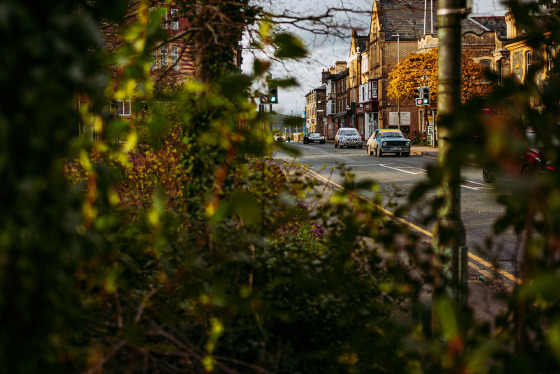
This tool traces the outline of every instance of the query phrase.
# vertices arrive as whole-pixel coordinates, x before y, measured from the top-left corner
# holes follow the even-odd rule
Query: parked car
[[[525,137],[528,143],[528,148],[519,161],[511,162],[499,162],[500,161],[492,162],[487,162],[482,168],[482,172],[483,180],[488,183],[491,183],[495,180],[498,173],[496,163],[500,163],[500,172],[506,176],[517,177],[527,177],[536,173],[549,173],[555,171],[555,165],[550,161],[545,159],[540,145],[536,139],[536,135],[533,129],[530,128],[525,131]],[[559,147],[560,145],[559,141],[553,141],[553,144],[558,143]]]
[[[337,132],[335,136],[334,143],[335,148],[340,147],[354,147],[363,148],[363,140],[357,129],[353,128],[340,128]]]
[[[303,139],[304,144],[315,143],[325,144],[325,137],[319,133],[317,132],[312,132],[307,134],[306,134]]]
[[[282,142],[286,141],[286,137],[284,133],[283,132],[279,132],[274,135],[274,140],[277,142]]]
[[[403,155],[409,158],[410,154],[411,144],[410,140],[406,138],[400,130],[392,129],[377,129],[370,137],[367,142],[367,151],[368,155],[374,155],[381,157],[386,153],[393,153],[398,156]]]

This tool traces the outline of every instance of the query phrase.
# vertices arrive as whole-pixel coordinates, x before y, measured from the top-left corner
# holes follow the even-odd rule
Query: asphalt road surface
[[[426,169],[428,165],[438,163],[435,158],[413,154],[409,157],[401,157],[390,154],[379,157],[367,155],[365,147],[361,149],[334,148],[333,143],[317,144],[289,143],[302,153],[296,159],[282,151],[277,151],[273,157],[288,161],[295,160],[322,177],[340,185],[343,179],[337,167],[344,164],[354,172],[357,180],[369,179],[378,182],[385,207],[389,201],[407,205],[409,194],[416,185],[427,178]],[[507,232],[497,237],[493,235],[492,227],[497,218],[504,214],[504,209],[495,200],[493,186],[483,181],[480,167],[472,165],[465,165],[462,169],[461,208],[462,218],[466,231],[467,244],[469,252],[489,263],[497,264],[497,268],[517,277],[522,239],[511,232]],[[416,204],[404,218],[408,222],[423,229],[428,232],[432,232],[433,222],[424,225],[422,218],[430,198],[435,196],[435,192],[427,196],[424,204]],[[493,243],[489,250],[486,249],[486,238],[493,238]],[[362,197],[371,198],[373,193],[363,190]]]

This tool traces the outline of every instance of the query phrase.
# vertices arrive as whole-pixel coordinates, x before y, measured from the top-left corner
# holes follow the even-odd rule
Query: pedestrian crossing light
[[[423,87],[418,87],[414,89],[415,98],[414,99],[416,106],[422,106],[423,104],[422,94],[421,89],[422,91]]]
[[[278,89],[276,88],[271,88],[269,91],[269,100],[270,104],[277,104],[278,102]]]
[[[422,101],[422,105],[429,105],[430,103],[430,90],[429,86],[423,86],[422,88],[421,86],[421,91],[422,97],[421,95]]]

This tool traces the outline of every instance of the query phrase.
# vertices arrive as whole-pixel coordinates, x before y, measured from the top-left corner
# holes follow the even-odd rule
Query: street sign
[[[423,104],[423,99],[421,98],[416,98],[415,100],[416,106],[422,106]]]
[[[411,125],[411,112],[400,112],[400,125],[409,126]],[[399,112],[389,112],[389,125],[392,126],[398,126],[399,124]]]

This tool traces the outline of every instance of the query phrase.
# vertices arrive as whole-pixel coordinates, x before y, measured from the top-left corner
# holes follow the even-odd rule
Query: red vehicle
[[[529,147],[525,153],[521,158],[520,162],[500,162],[500,167],[507,175],[516,176],[527,177],[535,173],[547,173],[552,172],[556,169],[553,163],[544,159],[542,152],[536,140],[536,135],[533,129],[526,129],[525,136],[528,143]],[[488,162],[484,165],[482,169],[483,178],[485,182],[490,183],[494,181],[496,177],[496,168],[493,163]]]

